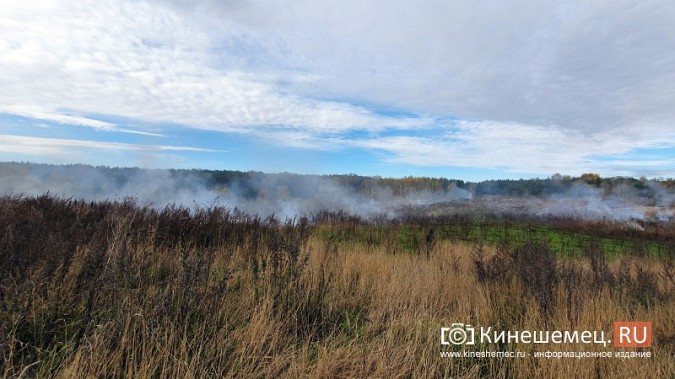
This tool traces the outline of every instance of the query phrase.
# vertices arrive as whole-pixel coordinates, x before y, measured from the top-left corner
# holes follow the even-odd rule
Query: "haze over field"
[[[240,209],[251,215],[269,216],[274,215],[283,218],[315,214],[322,211],[346,213],[368,218],[381,216],[392,218],[411,212],[436,215],[463,213],[523,214],[537,216],[568,216],[588,220],[606,219],[611,220],[641,219],[667,221],[675,217],[675,186],[670,182],[644,181],[628,178],[605,179],[602,186],[587,183],[588,178],[565,178],[559,175],[549,179],[510,181],[489,181],[474,183],[446,179],[420,178],[387,179],[344,175],[325,176],[250,172],[179,170],[148,170],[129,168],[112,168],[85,166],[61,166],[12,163],[0,163],[0,195],[38,196],[48,192],[54,195],[90,201],[135,199],[141,204],[160,208],[170,205],[186,206],[193,209],[220,206]]]
[[[98,2],[92,1],[41,0],[2,2],[0,22],[0,162],[21,160],[48,163],[86,163],[95,165],[248,170],[324,174],[353,172],[361,175],[449,177],[475,181],[494,178],[547,177],[556,172],[577,176],[585,172],[596,172],[603,176],[674,177],[675,168],[675,3],[667,0],[636,1],[427,1],[422,4],[403,1],[343,1],[339,2],[168,0]]]

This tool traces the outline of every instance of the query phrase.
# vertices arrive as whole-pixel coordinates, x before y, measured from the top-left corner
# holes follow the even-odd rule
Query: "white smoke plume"
[[[191,208],[217,206],[236,208],[250,214],[264,217],[272,215],[283,219],[325,211],[335,212],[340,211],[364,217],[379,216],[395,217],[401,207],[465,198],[469,195],[467,191],[453,186],[444,191],[411,191],[402,196],[395,196],[390,188],[383,186],[372,188],[368,196],[364,195],[347,185],[340,184],[336,178],[310,175],[246,173],[243,177],[224,183],[215,182],[197,172],[166,170],[104,168],[79,165],[67,166],[38,165],[19,163],[0,163],[0,195],[16,195],[33,196],[49,193],[53,195],[90,201],[135,199],[141,204],[159,208],[171,205],[177,205]]]
[[[472,196],[471,189],[475,182],[461,189],[454,181],[442,189],[429,189],[401,186],[396,190],[384,182],[358,177],[369,182],[365,188],[348,181],[348,176],[330,176],[228,172],[218,172],[94,167],[82,165],[63,166],[20,163],[0,163],[0,195],[37,196],[48,192],[53,195],[90,201],[136,199],[140,204],[160,208],[171,205],[178,205],[194,209],[199,207],[224,206],[241,210],[249,214],[264,217],[272,215],[282,219],[315,214],[322,211],[342,212],[367,218],[377,216],[396,217],[411,209],[432,209],[446,213],[459,209],[470,212],[477,209],[488,210],[494,213],[519,213],[538,216],[564,216],[590,220],[602,219],[620,221],[633,219],[655,221],[667,221],[674,218],[675,206],[675,192],[658,182],[649,181],[639,189],[627,184],[617,184],[609,190],[577,181],[564,190],[537,197],[510,196],[491,189],[489,195]],[[213,176],[219,173],[224,174],[220,179]]]

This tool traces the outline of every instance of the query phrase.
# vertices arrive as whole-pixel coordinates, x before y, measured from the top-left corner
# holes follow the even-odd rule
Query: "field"
[[[419,214],[411,212],[396,219],[363,219],[342,213],[318,213],[312,217],[287,220],[252,217],[232,209],[215,207],[192,210],[180,207],[150,208],[131,202],[84,202],[45,195],[34,197],[7,197],[0,199],[0,377],[601,377],[675,377],[675,229],[671,223],[641,224],[639,229],[625,223],[558,218]],[[461,323],[507,331],[604,331],[611,340],[614,321],[651,321],[654,330],[651,348],[620,348],[593,343],[478,343],[474,346],[441,344],[441,328]],[[544,358],[535,354],[546,352],[650,352],[650,358]],[[525,358],[449,357],[441,354],[465,350],[523,352]]]

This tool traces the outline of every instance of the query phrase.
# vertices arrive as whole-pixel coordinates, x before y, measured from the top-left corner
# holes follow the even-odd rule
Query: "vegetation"
[[[176,179],[185,178],[202,180],[208,189],[229,188],[235,185],[245,197],[253,199],[259,195],[260,183],[266,180],[272,180],[286,188],[291,196],[306,197],[308,190],[305,180],[327,178],[344,187],[364,196],[374,196],[384,188],[390,190],[392,196],[403,196],[424,191],[451,191],[456,188],[464,190],[476,196],[491,195],[500,195],[520,197],[543,197],[568,193],[575,185],[586,184],[603,190],[606,196],[613,194],[653,200],[658,197],[658,186],[668,189],[671,197],[675,191],[675,179],[654,179],[622,177],[602,178],[596,173],[585,173],[577,177],[555,174],[548,178],[509,180],[490,180],[475,182],[443,178],[415,177],[393,178],[369,177],[352,174],[342,175],[302,175],[287,173],[267,174],[255,171],[213,170],[179,170],[166,170],[169,178]],[[80,164],[70,165],[57,165],[9,162],[0,162],[0,173],[15,173],[24,171],[51,176],[65,175],[82,178],[103,176],[107,178],[114,178],[119,185],[123,184],[131,177],[163,170],[110,167],[94,167]]]
[[[672,229],[617,232],[612,224],[562,220],[478,220],[462,216],[451,218],[425,218],[410,216],[397,220],[363,220],[343,213],[328,213],[292,220],[262,219],[224,208],[192,209],[169,207],[159,210],[136,205],[133,201],[92,203],[43,195],[35,198],[7,197],[0,200],[0,377],[459,377],[615,377],[675,377],[675,274]],[[512,344],[476,346],[476,350],[519,350],[531,354],[524,358],[442,358],[438,331],[456,321],[506,330],[604,330],[611,334],[612,322],[628,320],[651,320],[654,326],[653,357],[646,359],[537,359],[531,353],[546,350],[613,349],[600,346]],[[575,254],[564,254],[557,236],[572,236]],[[645,241],[659,248],[634,249]],[[609,245],[617,250],[610,255],[604,251]]]

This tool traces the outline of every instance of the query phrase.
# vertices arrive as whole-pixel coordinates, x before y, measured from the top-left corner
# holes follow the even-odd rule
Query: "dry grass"
[[[594,245],[584,257],[563,259],[551,254],[546,245],[536,241],[519,247],[479,246],[439,239],[420,244],[417,250],[402,253],[394,241],[371,244],[350,240],[349,233],[337,233],[341,238],[318,237],[308,219],[283,224],[273,219],[262,220],[219,208],[196,212],[173,208],[157,211],[125,203],[82,203],[45,197],[34,199],[7,198],[0,203],[0,374],[4,377],[531,377],[675,377],[675,288],[671,258],[629,257],[607,262]],[[611,330],[614,320],[649,320],[654,326],[653,358],[641,359],[453,358],[440,358],[440,328],[456,321],[506,330]],[[601,350],[606,348],[586,345],[521,345],[479,345],[475,350]],[[321,227],[341,231],[352,227],[334,221]]]

